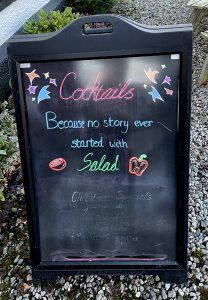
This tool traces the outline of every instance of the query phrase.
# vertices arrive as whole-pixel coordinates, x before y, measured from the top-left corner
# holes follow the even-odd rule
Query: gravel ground
[[[189,270],[189,284],[164,284],[159,277],[145,276],[77,276],[61,278],[54,285],[44,284],[34,287],[32,280],[28,248],[27,226],[24,207],[24,193],[21,181],[21,173],[17,171],[13,176],[12,185],[7,187],[6,201],[15,201],[8,217],[0,223],[0,240],[2,247],[0,266],[0,300],[15,299],[81,299],[94,299],[98,300],[111,299],[117,300],[122,299],[173,299],[182,300],[195,299],[208,300],[208,220],[207,216],[208,206],[207,188],[208,168],[208,147],[207,143],[208,113],[208,91],[207,86],[197,87],[197,82],[205,57],[207,46],[199,36],[194,40],[192,103],[191,128],[191,155],[190,178],[189,225],[189,246],[188,250],[189,256],[188,266]],[[150,1],[128,0],[119,2],[115,9],[117,13],[131,18],[141,23],[157,25],[163,24],[186,23],[191,11],[186,7],[187,1],[177,0]]]

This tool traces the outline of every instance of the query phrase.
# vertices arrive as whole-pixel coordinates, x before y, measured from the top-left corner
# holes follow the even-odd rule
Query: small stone
[[[162,285],[161,282],[158,282],[158,285],[157,285],[160,290]]]
[[[185,288],[185,294],[188,296],[190,292],[189,293],[189,288]]]
[[[169,290],[170,286],[170,283],[166,283],[165,285],[165,289],[168,290]]]
[[[16,277],[12,277],[10,280],[11,284],[12,286],[16,280]]]
[[[157,275],[155,278],[156,283],[157,282],[160,281],[160,277]]]
[[[15,265],[19,260],[19,255],[15,258],[14,263]]]
[[[172,291],[168,291],[168,298],[173,298],[173,292]]]
[[[21,289],[22,287],[22,289],[25,293],[29,288],[30,290],[30,287],[27,283],[23,283]]]
[[[125,292],[124,291],[124,286],[121,282],[120,289],[121,293]]]
[[[98,292],[98,294],[96,296],[96,300],[101,300],[102,298],[102,294]]]
[[[144,287],[142,286],[139,287],[139,288],[142,293],[144,291]]]
[[[64,289],[67,290],[69,287],[69,282],[66,282],[64,285]]]
[[[35,299],[41,299],[41,295],[37,293],[35,293]]]
[[[195,263],[199,263],[199,261],[200,263],[199,258],[194,257],[194,261]]]
[[[64,284],[65,283],[65,279],[63,277],[61,278],[60,278],[59,282],[60,284]]]
[[[21,265],[23,263],[23,259],[19,259],[18,263],[16,264]]]
[[[183,297],[184,295],[184,291],[183,293],[182,289],[179,288],[178,291],[179,295]]]
[[[28,281],[32,281],[32,275],[30,274],[28,274],[26,280]]]
[[[139,298],[141,296],[141,292],[137,292],[135,296],[137,297],[135,298]]]
[[[167,299],[167,295],[165,291],[163,289],[162,291],[162,295],[163,299]]]

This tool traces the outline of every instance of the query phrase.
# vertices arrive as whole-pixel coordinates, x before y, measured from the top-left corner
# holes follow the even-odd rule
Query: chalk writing
[[[98,128],[100,124],[98,120],[89,120],[87,123],[87,127],[91,127]]]
[[[103,202],[112,201],[111,195],[107,194],[108,195],[104,195],[101,193],[96,193],[92,191],[86,192],[74,191],[72,195],[71,200],[74,203],[87,203],[95,201],[96,202]],[[114,201],[118,201],[125,200],[126,198],[124,191],[121,190],[114,192],[113,197]]]
[[[74,129],[80,128],[78,129],[84,128],[85,122],[86,121],[80,120],[62,120],[58,121],[56,120],[57,116],[55,112],[51,111],[49,111],[45,113],[46,128],[49,129],[61,129],[76,128]]]
[[[72,119],[67,120],[59,119],[57,115],[54,111],[47,111],[45,114],[45,119],[46,129],[50,130],[57,129],[63,130],[64,129],[82,129],[87,127],[88,128],[94,128],[96,129],[102,126],[105,128],[119,128],[123,134],[127,133],[130,125],[128,120],[121,120],[113,119],[112,117],[108,117],[108,118],[103,120],[100,122],[97,120],[70,120]],[[142,127],[147,128],[153,126],[154,122],[153,120],[133,120],[132,123],[136,128],[138,128]],[[116,147],[127,147],[122,138],[118,143]],[[112,143],[110,146],[114,147]],[[75,144],[77,143],[76,141]],[[123,144],[124,146],[121,145]]]
[[[103,142],[103,138],[102,136],[99,140],[95,140],[91,138],[92,139],[86,140],[80,140],[78,139],[72,140],[71,145],[72,148],[79,148],[96,147],[100,147],[100,148],[104,147]]]
[[[117,140],[112,142],[113,141],[109,141],[109,143],[110,147],[115,148],[128,148],[128,146],[127,142],[125,142],[122,138],[121,140]]]
[[[135,120],[134,123],[135,127],[148,127],[152,126],[154,122],[150,120],[149,121],[147,120],[142,121],[138,120]]]
[[[103,122],[103,126],[107,128],[110,127],[124,127],[124,129],[120,131],[123,133],[127,133],[129,126],[129,121],[121,120],[114,120],[113,118],[109,117],[109,118],[104,120]]]
[[[93,156],[93,153],[91,152],[84,157],[83,162],[86,163],[87,163],[87,165],[80,169],[77,170],[80,172],[85,170],[94,171],[101,171],[103,172],[110,171],[112,172],[117,171],[119,170],[118,165],[119,155],[116,155],[115,161],[111,163],[111,162],[106,161],[106,155],[103,155],[99,162],[96,160],[92,161],[91,159],[87,159],[92,156]]]
[[[124,84],[119,83],[117,87],[116,88],[112,87],[105,88],[103,84],[100,82],[101,78],[101,73],[99,72],[96,77],[91,87],[84,88],[80,88],[80,87],[76,89],[66,96],[63,95],[66,94],[65,89],[69,88],[72,85],[71,80],[75,80],[77,78],[77,74],[74,72],[70,72],[66,74],[61,83],[59,92],[60,94],[60,98],[63,100],[69,100],[71,99],[77,101],[81,100],[85,101],[94,100],[92,101],[111,100],[120,100],[124,99],[129,100],[133,98],[134,96],[134,92],[135,88],[130,87],[130,85],[132,81],[131,79],[127,80]]]
[[[162,123],[160,122],[156,122],[161,125],[166,129],[171,132],[173,131],[170,129]]]
[[[141,200],[150,201],[152,198],[152,194],[149,192],[145,193],[147,194],[142,194],[137,196],[137,200]]]

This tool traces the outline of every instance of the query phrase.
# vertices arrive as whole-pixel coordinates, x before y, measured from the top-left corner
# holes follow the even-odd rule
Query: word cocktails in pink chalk
[[[78,75],[74,72],[69,72],[63,79],[60,86],[60,95],[61,99],[65,100],[69,100],[71,99],[76,101],[81,100],[87,101],[92,100],[96,101],[109,100],[120,100],[124,99],[129,100],[133,98],[134,96],[134,92],[135,88],[131,87],[130,86],[132,81],[133,80],[129,79],[124,83],[120,83],[115,87],[111,87],[105,88],[101,81],[101,73],[99,72],[93,82],[91,87],[87,87],[83,88],[79,87],[74,90],[71,91],[71,84],[72,86],[74,80],[76,80],[77,76]],[[65,96],[63,95],[66,94],[66,90],[70,92],[67,94],[69,95]]]

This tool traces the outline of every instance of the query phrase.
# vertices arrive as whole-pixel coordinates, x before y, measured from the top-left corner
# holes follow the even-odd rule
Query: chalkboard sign
[[[23,168],[27,205],[31,252],[34,280],[50,279],[56,275],[77,273],[128,274],[159,274],[164,280],[175,281],[186,281],[187,217],[189,130],[191,62],[191,26],[185,25],[158,27],[142,27],[136,23],[121,17],[107,15],[81,18],[57,33],[44,36],[18,37],[10,41],[8,48]],[[112,26],[106,28],[85,30],[85,23],[106,22]]]

